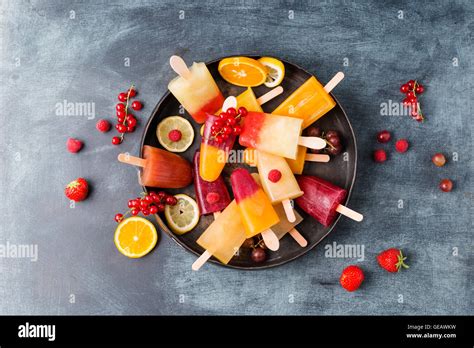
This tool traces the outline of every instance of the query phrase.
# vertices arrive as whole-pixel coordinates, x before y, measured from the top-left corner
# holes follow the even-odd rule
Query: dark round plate
[[[357,154],[356,141],[351,124],[339,102],[334,98],[338,104],[331,111],[315,123],[324,130],[334,129],[340,132],[344,143],[344,152],[338,156],[332,157],[330,163],[305,163],[304,174],[316,175],[348,190],[348,200],[354,183],[356,172]],[[303,216],[304,220],[296,227],[308,242],[308,247],[302,248],[288,235],[284,236],[280,242],[280,249],[275,252],[269,251],[267,260],[262,263],[254,263],[250,257],[250,249],[241,248],[241,252],[230,261],[227,267],[242,269],[263,269],[280,265],[295,259],[303,255],[313,248],[333,230],[339,218],[327,229],[297,207],[298,212]],[[145,128],[141,144],[141,155],[143,155],[143,145],[149,145],[161,148],[156,136],[156,129],[159,122],[166,116],[179,115],[179,103],[171,93],[167,92],[161,99],[153,111]],[[291,63],[282,60],[285,65],[286,73],[282,85],[284,93],[262,106],[265,112],[271,112],[289,95],[311,76],[307,71]],[[205,251],[195,242],[213,220],[213,216],[203,216],[194,230],[181,236],[175,234],[166,226],[166,221],[157,215],[158,226],[181,246],[198,256]],[[240,94],[245,88],[232,85],[223,80],[217,71],[218,63],[222,58],[206,63],[209,69],[225,97]],[[182,116],[190,120],[193,125],[195,133],[194,141],[191,147],[181,155],[191,162],[195,151],[199,150],[201,139],[199,126],[187,113]],[[252,171],[256,170],[244,164],[228,164],[222,174],[232,196],[229,178],[232,171],[239,166],[243,166]],[[174,194],[183,193],[195,198],[194,184],[185,188],[167,191]],[[253,89],[257,97],[265,93],[270,89],[263,85]],[[222,265],[219,261],[211,258],[210,262]],[[234,148],[241,148],[237,141]]]

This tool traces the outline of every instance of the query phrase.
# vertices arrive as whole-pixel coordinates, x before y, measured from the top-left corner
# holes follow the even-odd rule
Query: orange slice
[[[156,245],[158,238],[157,232],[153,224],[149,221],[141,217],[134,216],[123,220],[117,227],[115,232],[114,241],[117,248],[124,256],[132,258],[139,258],[144,256],[150,252]]]
[[[223,79],[232,84],[245,87],[254,87],[263,84],[267,79],[267,68],[255,59],[244,57],[229,57],[231,58],[226,58],[220,61],[218,68],[218,70]]]

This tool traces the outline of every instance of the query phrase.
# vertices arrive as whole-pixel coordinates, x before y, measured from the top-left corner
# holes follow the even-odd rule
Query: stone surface
[[[472,41],[474,4],[470,1],[434,2],[325,1],[321,3],[284,1],[196,1],[126,2],[42,1],[20,2],[11,0],[1,2],[1,29],[2,123],[0,129],[0,244],[38,244],[38,262],[15,258],[0,258],[0,314],[419,314],[472,314],[472,207],[474,196],[472,178]],[[347,77],[335,93],[349,115],[356,134],[359,152],[358,177],[349,206],[364,213],[365,221],[358,224],[343,218],[333,233],[311,252],[290,264],[265,271],[245,272],[210,265],[195,273],[189,268],[195,258],[162,234],[157,249],[142,260],[130,260],[119,254],[113,244],[114,214],[124,208],[125,201],[139,190],[134,169],[122,167],[115,159],[119,150],[109,143],[113,132],[103,135],[94,130],[98,118],[113,119],[116,96],[131,81],[136,83],[145,106],[139,118],[146,118],[166,89],[167,82],[173,75],[167,64],[169,56],[176,53],[191,61],[209,60],[225,55],[243,53],[279,56],[307,68],[325,82],[338,70],[344,71]],[[427,121],[421,125],[406,116],[381,116],[381,103],[402,101],[399,85],[412,77],[423,81],[427,91],[420,99]],[[386,273],[376,265],[375,254],[391,246],[404,248],[411,269],[396,275]],[[63,186],[82,175],[94,186],[88,200],[71,209],[63,194]],[[347,293],[337,284],[341,269],[350,264],[358,264],[366,271],[366,280],[359,292]],[[366,259],[325,257],[325,246],[335,243],[364,246]],[[412,146],[406,154],[395,153],[394,141],[384,146],[376,144],[375,135],[381,129],[391,130],[394,139],[407,138]],[[61,115],[56,104],[65,101],[96,106],[94,117]],[[66,152],[66,140],[70,136],[83,140],[86,146],[78,155]],[[120,147],[120,151],[138,152],[141,127]],[[390,159],[382,165],[373,163],[370,152],[379,147],[387,148]],[[432,153],[443,151],[449,160],[445,167],[437,168],[429,162]],[[455,187],[452,193],[442,193],[436,186],[443,177],[454,179]]]

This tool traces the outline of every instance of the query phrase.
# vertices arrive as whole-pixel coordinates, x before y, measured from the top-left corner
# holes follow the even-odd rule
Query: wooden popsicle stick
[[[180,56],[174,55],[170,57],[170,61],[169,62],[171,67],[177,74],[186,79],[188,79],[191,75],[191,73],[183,59]]]
[[[136,166],[141,167],[145,167],[146,165],[146,160],[138,157],[131,156],[127,154],[122,153],[118,155],[118,159],[120,162]]]
[[[339,72],[324,86],[324,90],[328,93],[329,93],[343,80],[345,76],[343,72]]]
[[[327,144],[325,140],[321,138],[317,137],[310,137],[300,136],[298,141],[298,145],[304,146],[310,148],[319,150],[325,148]]]
[[[218,211],[213,213],[214,219],[218,219],[217,218],[221,213],[222,212]]]
[[[305,159],[305,161],[318,162],[329,162],[330,160],[330,156],[326,154],[306,154]]]
[[[302,247],[306,247],[308,243],[307,241],[300,233],[296,228],[294,228],[288,232],[297,243]]]
[[[197,271],[203,266],[212,255],[207,249],[192,265],[192,270]]]
[[[289,222],[294,222],[296,221],[296,217],[293,208],[289,199],[286,199],[282,201],[282,204],[287,218]]]
[[[274,98],[282,93],[283,93],[283,87],[279,86],[275,88],[266,93],[258,98],[257,99],[258,104],[261,105],[262,105]]]
[[[278,237],[275,234],[271,229],[264,230],[261,234],[266,246],[271,250],[274,251],[278,250],[280,245]]]
[[[232,107],[236,109],[237,107],[237,100],[234,96],[230,96],[225,99],[222,107],[222,111],[225,112],[231,107]]]
[[[354,220],[359,222],[363,220],[363,215],[343,205],[339,204],[337,208],[336,207],[336,211]]]

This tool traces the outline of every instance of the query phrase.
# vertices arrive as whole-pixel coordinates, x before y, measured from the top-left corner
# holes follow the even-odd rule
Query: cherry
[[[121,103],[117,103],[116,106],[116,110],[119,111],[125,110],[125,104]]]
[[[112,138],[112,144],[115,145],[119,145],[121,142],[121,138],[116,136]]]
[[[450,192],[452,190],[453,186],[453,182],[449,179],[444,179],[440,181],[439,188],[444,192]]]
[[[127,100],[127,93],[122,92],[122,94],[121,92],[118,96],[118,100],[122,102],[126,102]]]
[[[325,150],[327,153],[334,156],[338,155],[342,152],[343,148],[342,144],[333,145],[332,143],[330,144],[333,146],[328,146]],[[332,141],[335,138],[331,138]],[[328,141],[330,141],[329,139]]]
[[[432,161],[436,166],[441,167],[445,165],[446,161],[446,160],[445,156],[441,153],[436,153],[436,154],[432,156]]]
[[[118,222],[122,221],[123,217],[123,214],[116,214],[114,218],[116,222]]]
[[[389,142],[391,138],[391,134],[387,130],[383,130],[377,134],[377,141],[380,143],[385,143]]]
[[[264,249],[260,248],[254,248],[256,249],[252,250],[251,257],[252,260],[257,263],[260,263],[266,260],[266,253]]]
[[[400,91],[403,93],[407,93],[409,91],[409,87],[408,84],[404,84],[400,87]]]
[[[321,137],[322,135],[322,131],[320,127],[312,126],[311,126],[307,128],[306,131],[307,136],[314,137]]]
[[[254,238],[249,238],[247,239],[246,239],[242,245],[243,248],[253,248],[254,246]]]
[[[133,101],[131,105],[132,109],[137,110],[141,110],[143,106],[141,102],[139,101]]]
[[[241,117],[246,117],[248,114],[248,112],[246,108],[244,107],[239,107],[238,111],[238,115],[239,113]]]

